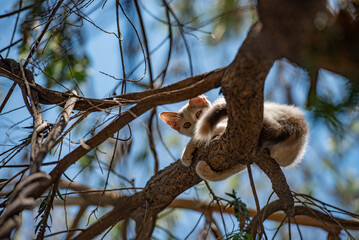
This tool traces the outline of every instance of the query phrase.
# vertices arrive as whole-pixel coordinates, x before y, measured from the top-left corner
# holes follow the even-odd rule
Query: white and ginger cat
[[[308,139],[308,127],[301,110],[293,106],[285,105],[269,102],[264,102],[263,123],[263,127],[260,134],[258,146],[259,149],[267,148],[272,158],[282,167],[293,166],[297,165],[301,160],[305,152]],[[194,98],[190,99],[188,103],[177,112],[162,112],[160,115],[161,119],[181,134],[188,136],[192,138],[184,150],[181,159],[182,163],[186,166],[192,165],[192,153],[196,148],[209,143],[213,137],[221,134],[225,131],[227,124],[227,112],[225,98],[220,98],[212,105],[203,94]],[[247,166],[239,164],[232,168],[221,172],[215,171],[204,161],[199,161],[196,167],[197,174],[204,179],[214,181],[219,181],[245,169]]]

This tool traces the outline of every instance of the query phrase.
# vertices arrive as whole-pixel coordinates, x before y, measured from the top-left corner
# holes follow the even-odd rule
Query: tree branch
[[[40,173],[35,173],[24,179],[21,183],[17,185],[10,197],[4,214],[0,217],[0,239],[6,239],[10,238],[11,233],[14,228],[19,226],[21,222],[21,219],[18,215],[25,209],[30,209],[34,208],[36,196],[34,196],[35,190],[41,187],[48,185],[50,181],[50,177],[46,174],[42,172],[38,172]]]
[[[213,141],[208,147],[199,149],[194,155],[194,162],[192,167],[184,167],[178,161],[172,164],[163,170],[154,175],[148,182],[145,189],[141,192],[136,194],[141,197],[131,196],[132,200],[137,203],[142,198],[142,208],[132,214],[134,215],[141,215],[146,206],[151,206],[148,213],[158,213],[167,207],[174,198],[189,188],[199,183],[201,180],[194,171],[194,167],[199,159],[206,159],[211,164],[218,164],[225,168],[232,164],[245,163],[250,162],[255,155],[257,150],[257,144],[262,122],[263,94],[263,90],[264,80],[273,62],[265,56],[265,59],[255,58],[250,52],[258,36],[260,29],[257,25],[249,33],[246,41],[243,45],[232,64],[226,70],[223,80],[223,86],[224,92],[227,96],[228,111],[236,116],[234,118],[230,113],[227,134],[216,141]],[[78,239],[86,239],[94,237],[115,223],[110,221],[110,219],[118,221],[128,216],[131,213],[121,205],[116,207],[97,222],[78,235]],[[135,117],[139,116],[139,107],[142,102],[145,106],[149,103],[155,102],[160,105],[173,99],[187,99],[198,94],[196,87],[198,83],[182,90],[172,91],[169,93],[161,93],[154,96],[148,97],[141,101],[134,107],[130,110]],[[79,157],[70,158],[65,157],[55,169],[50,174],[53,178],[64,171],[69,165],[68,164],[76,161]],[[115,127],[119,129],[123,126],[119,121],[115,120],[104,129]],[[279,184],[287,185],[285,178],[279,178],[280,182],[275,184]],[[85,143],[91,147],[95,147],[90,143],[91,139]],[[276,192],[279,197],[283,198],[284,194]],[[287,194],[290,195],[289,186]],[[129,111],[120,117],[120,118],[126,115]],[[207,91],[202,88],[202,92]],[[130,204],[132,209],[134,204]],[[66,168],[60,168],[61,165]],[[276,181],[279,179],[270,179]],[[81,152],[85,151],[81,148]]]
[[[197,83],[202,82],[197,86],[198,90],[204,87],[209,90],[211,90],[204,86],[208,84],[214,88],[220,86],[220,81],[226,68],[221,68],[210,72],[194,76],[168,86],[162,88],[115,96],[110,98],[99,99],[95,99],[82,97],[78,97],[74,110],[90,111],[91,112],[98,111],[102,111],[122,106],[136,104],[148,97],[163,93],[170,92],[183,89]],[[46,104],[63,106],[71,94],[56,91],[41,87],[41,86],[35,83],[30,85],[31,88],[38,92],[39,98],[39,102],[42,104]],[[11,59],[6,59],[4,60],[0,60],[0,76],[3,76],[19,84],[23,84],[24,80],[18,76],[20,70],[17,62]],[[11,63],[12,68],[9,67],[8,63]],[[215,86],[211,85],[216,81]],[[206,91],[202,91],[200,94]]]
[[[36,164],[35,168],[40,169],[41,164],[46,155],[48,154],[53,147],[56,142],[57,139],[65,128],[70,118],[71,113],[74,107],[77,100],[77,94],[75,90],[72,91],[73,96],[68,99],[65,104],[64,109],[61,116],[59,120],[49,133],[44,143],[40,145],[40,148],[35,157],[34,162]],[[31,169],[33,166],[32,164]]]
[[[154,93],[151,95],[140,100],[138,104],[133,107],[129,110],[125,112],[88,140],[84,143],[90,148],[86,148],[80,146],[63,158],[50,174],[54,180],[61,175],[65,170],[92,149],[102,143],[123,127],[153,107],[161,105],[185,100],[203,93],[219,86],[220,76],[215,70],[212,74],[208,74],[208,76],[202,80],[191,85],[178,90],[173,90],[169,92]]]
[[[335,220],[323,213],[318,214],[317,210],[313,212],[310,207],[298,206],[294,206],[295,211],[293,216],[290,221],[292,224],[296,223],[300,225],[307,226],[318,227],[328,231],[328,227],[334,231],[342,230],[341,228]],[[177,208],[191,210],[203,213],[204,211],[230,214],[234,214],[234,207],[225,207],[225,205],[220,204],[212,204],[208,201],[203,201],[183,199],[174,199],[167,208]],[[265,217],[258,215],[256,210],[250,208],[248,209],[251,217],[253,217],[253,226],[249,227],[248,230],[259,226],[259,219],[276,221],[288,223],[289,220],[286,214],[278,212],[281,210],[279,201],[275,201],[266,208],[263,208],[267,213]],[[98,201],[96,195],[100,196],[103,193],[99,192],[98,194],[90,193],[82,193],[81,196],[77,197],[66,198],[66,205],[69,206],[97,205]],[[359,223],[357,220],[343,219],[338,218],[337,221],[341,223],[343,227],[349,230],[359,230]],[[117,194],[117,197],[106,197],[101,200],[101,206],[113,206],[122,196]],[[54,205],[64,205],[63,201],[55,198]],[[113,192],[106,192],[104,196],[108,194],[112,195]]]

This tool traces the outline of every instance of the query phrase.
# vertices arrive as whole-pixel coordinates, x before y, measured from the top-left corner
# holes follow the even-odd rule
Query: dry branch
[[[328,227],[334,232],[341,230],[341,227],[328,216],[318,211],[301,206],[295,206],[295,212],[293,217],[289,220],[285,213],[277,212],[281,209],[274,208],[271,210],[264,210],[268,212],[265,219],[280,222],[284,221],[286,223],[298,224],[304,226],[318,227],[328,231]],[[97,193],[80,193],[80,196],[72,197],[66,197],[65,203],[62,199],[55,199],[54,205],[61,206],[65,204],[67,206],[81,206],[98,205],[102,196],[101,206],[113,206],[116,202],[116,201],[122,197],[120,194],[113,192],[106,192],[103,197],[100,189]],[[226,207],[222,204],[212,204],[208,201],[202,201],[183,199],[174,199],[168,207],[169,208],[193,210],[202,213],[207,212],[211,213],[213,212],[230,214],[234,214],[234,207]],[[337,218],[337,221],[341,223],[347,230],[359,230],[359,221],[355,219],[352,220],[348,219],[343,219]],[[256,217],[257,211],[254,209],[248,208],[251,217]],[[89,188],[82,185],[80,188],[76,187],[70,189],[82,189],[78,191],[90,190],[92,188]],[[319,216],[323,221],[319,220],[318,217]]]
[[[51,151],[55,144],[57,139],[60,135],[66,126],[70,118],[71,113],[76,103],[77,99],[77,94],[75,90],[72,91],[73,96],[68,99],[65,104],[64,109],[61,116],[59,120],[55,125],[50,131],[44,143],[40,145],[35,157],[34,158],[34,162],[37,166],[31,165],[30,170],[34,168],[35,168],[37,172],[39,170],[43,160],[47,154]],[[34,133],[32,134],[38,133],[34,131]]]
[[[75,106],[74,105],[74,110],[90,111],[91,112],[98,111],[102,111],[123,106],[135,104],[140,102],[148,97],[163,93],[169,93],[173,91],[180,90],[200,82],[203,83],[197,86],[198,90],[201,88],[211,90],[204,86],[208,84],[214,88],[220,86],[220,81],[225,69],[224,67],[210,72],[194,76],[168,86],[158,89],[143,91],[144,92],[131,93],[120,95],[109,98],[99,99],[87,98],[79,96]],[[56,91],[45,88],[35,83],[33,84],[29,83],[30,87],[38,93],[39,97],[39,102],[42,104],[46,104],[62,106],[71,95],[71,93],[61,92]],[[0,60],[0,76],[3,76],[19,84],[24,84],[24,80],[18,76],[19,72],[19,67],[17,62],[11,59],[7,59],[3,60]],[[210,81],[217,81],[214,87]],[[209,82],[204,82],[201,80],[207,80]],[[167,104],[173,102],[168,102]]]
[[[274,189],[280,198],[280,209],[290,210],[289,215],[295,214],[293,208],[293,198],[290,192],[284,176],[278,166],[265,153],[257,155],[256,151],[257,137],[261,128],[261,120],[263,96],[262,96],[264,80],[275,59],[289,56],[296,62],[303,62],[305,58],[305,49],[309,48],[315,39],[310,39],[306,37],[321,35],[313,25],[313,21],[318,11],[327,11],[322,2],[312,4],[307,0],[304,5],[301,1],[291,1],[282,6],[282,0],[275,3],[263,1],[259,3],[260,7],[259,15],[263,23],[252,29],[234,61],[226,70],[222,83],[224,93],[227,99],[229,115],[229,122],[225,136],[212,142],[208,148],[199,150],[195,155],[194,159],[208,159],[207,162],[216,170],[221,170],[239,163],[245,164],[255,160],[271,179]],[[189,187],[179,171],[186,171],[178,163],[174,163],[151,178],[146,187],[144,196],[145,206],[138,210],[140,213],[150,205],[150,213],[162,211],[176,196],[177,192],[181,193]],[[82,239],[95,236],[101,229],[105,229],[111,225],[100,221],[79,235],[77,239]],[[116,207],[103,218],[109,220],[111,215],[118,215],[120,207]],[[193,177],[193,185],[201,181],[195,176],[187,175],[186,179]],[[301,26],[301,36],[298,36],[298,29],[292,25]],[[284,29],[279,27],[284,23]],[[289,18],[283,20],[283,16]],[[295,23],[287,20],[292,19]],[[161,180],[165,178],[168,182]]]
[[[239,163],[246,164],[257,163],[272,181],[272,185],[279,199],[260,211],[267,219],[274,211],[285,210],[290,217],[299,214],[309,215],[316,218],[324,219],[330,225],[334,224],[319,213],[313,214],[302,208],[293,205],[294,201],[284,176],[279,167],[269,156],[267,152],[257,152],[257,143],[262,123],[263,105],[263,89],[265,79],[273,63],[277,59],[285,57],[303,66],[318,69],[322,67],[334,68],[337,63],[326,55],[317,57],[318,61],[312,66],[308,66],[308,58],[313,56],[307,50],[317,47],[323,54],[328,50],[327,39],[313,24],[318,12],[323,12],[330,15],[322,1],[301,1],[297,0],[287,1],[275,0],[273,1],[262,1],[258,3],[260,21],[251,29],[246,40],[231,65],[208,73],[192,77],[164,88],[135,93],[126,94],[104,99],[94,99],[78,97],[74,109],[90,111],[101,111],[125,105],[135,104],[131,109],[123,113],[94,136],[84,143],[89,149],[80,146],[63,158],[50,174],[52,183],[75,162],[90,151],[111,137],[118,131],[136,118],[152,108],[161,105],[182,101],[222,85],[224,94],[228,102],[229,121],[226,133],[221,137],[216,139],[206,148],[198,149],[194,156],[194,164],[200,159],[206,159],[214,170],[220,171]],[[194,170],[194,165],[186,168],[177,161],[154,175],[148,182],[144,190],[129,196],[122,196],[118,198],[112,210],[105,215],[98,221],[79,234],[75,239],[90,239],[96,236],[119,221],[130,217],[141,219],[136,222],[146,225],[152,225],[158,213],[170,205],[178,195],[201,181]],[[25,82],[17,63],[12,60],[0,60],[0,75],[8,78],[21,85],[25,85],[38,95],[37,103],[63,105],[72,94],[53,91],[42,87],[33,82]],[[358,56],[347,51],[346,47],[341,47],[345,50],[340,57],[344,58],[348,56],[353,65],[349,64],[337,71],[358,77]],[[333,26],[340,26],[346,31],[357,30],[359,25],[351,24],[347,21],[338,21],[333,25],[327,25],[328,32]],[[258,228],[259,219],[255,215],[248,229],[254,236]],[[153,228],[138,228],[138,235],[148,239],[151,235]],[[38,188],[35,197],[39,197],[50,184]],[[339,41],[338,45],[345,46],[346,35],[343,41]],[[353,33],[355,40],[359,37]],[[339,220],[343,224],[350,223]]]
[[[341,230],[340,226],[327,216],[320,213],[316,210],[309,209],[302,206],[295,206],[295,212],[294,217],[291,217],[290,223],[294,224],[295,222],[300,225],[306,226],[319,227],[327,231],[328,226],[334,230]],[[204,211],[233,214],[234,216],[234,207],[229,207],[225,208],[225,205],[211,204],[207,201],[198,201],[183,199],[175,199],[169,206],[169,208],[179,208],[188,209],[200,212],[204,212]],[[280,222],[284,221],[284,222],[288,223],[289,221],[286,214],[278,212],[278,210],[270,212],[266,219]],[[359,220],[354,220],[342,219],[338,218],[338,221],[341,222],[346,229],[357,230],[359,229]],[[257,211],[253,209],[248,209],[251,217],[255,217],[257,215]],[[328,224],[324,224],[323,221],[318,220],[318,216],[313,213],[317,214]]]
[[[212,165],[215,170],[221,170],[220,167],[225,168],[238,163],[246,164],[256,153],[257,141],[261,127],[264,81],[272,63],[269,58],[253,57],[250,52],[260,29],[256,26],[250,32],[247,39],[233,63],[227,68],[223,78],[225,94],[236,94],[236,96],[230,96],[231,104],[227,101],[229,111],[237,114],[243,113],[236,119],[230,115],[227,134],[212,142],[208,147],[199,149],[194,156],[194,164],[190,167],[185,167],[177,161],[154,175],[148,182],[144,190],[129,197],[123,197],[113,209],[97,222],[78,235],[75,239],[85,239],[92,238],[117,222],[131,215],[134,219],[143,216],[144,220],[141,224],[151,224],[152,218],[144,218],[148,214],[152,216],[157,214],[167,207],[178,195],[201,181],[193,169],[198,159],[207,159],[208,163]],[[164,104],[165,100],[161,97],[166,97],[166,101],[173,99],[187,99],[198,94],[195,87],[198,83],[184,89],[155,95],[144,99],[154,99],[145,103],[142,101],[130,110],[137,116],[137,108],[141,103],[146,104],[154,102],[158,105]],[[270,177],[275,186],[287,186],[286,190],[274,188],[282,202],[285,209],[290,209],[293,204],[293,199],[283,174],[276,178]],[[148,238],[152,233],[150,228],[144,228],[136,234]],[[129,200],[134,202],[130,206],[126,206]],[[129,208],[136,209],[132,214]],[[243,146],[243,150],[239,150],[238,146]],[[238,130],[242,134],[234,133]],[[239,102],[237,106],[232,105]],[[119,127],[118,122],[115,127]]]
[[[17,185],[9,199],[6,208],[5,213],[1,216],[0,221],[0,239],[9,239],[13,229],[20,226],[21,222],[21,217],[18,215],[25,209],[32,209],[35,205],[35,201],[36,197],[35,195],[36,189],[43,187],[48,185],[50,181],[50,177],[46,174],[42,172],[38,172],[40,173],[35,173],[24,179],[21,183]]]

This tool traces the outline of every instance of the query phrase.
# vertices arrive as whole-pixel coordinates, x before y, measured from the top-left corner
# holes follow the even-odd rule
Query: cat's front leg
[[[197,143],[192,138],[191,140],[187,145],[184,150],[181,157],[181,162],[186,166],[190,166],[193,160],[193,153],[197,147]]]

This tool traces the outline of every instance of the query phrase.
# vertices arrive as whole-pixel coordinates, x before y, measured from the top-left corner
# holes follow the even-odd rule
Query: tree
[[[0,18],[14,18],[16,22],[9,45],[1,50],[8,52],[0,60],[0,75],[13,82],[2,102],[1,111],[12,102],[11,97],[16,88],[22,94],[27,116],[32,117],[31,134],[24,137],[28,132],[20,128],[18,136],[12,132],[6,141],[12,141],[14,135],[19,144],[4,146],[2,167],[10,177],[2,179],[3,196],[0,237],[10,237],[15,227],[20,225],[20,214],[25,209],[34,208],[36,198],[42,200],[38,210],[37,238],[43,239],[49,224],[52,206],[62,205],[67,210],[71,204],[80,207],[76,215],[70,210],[64,211],[75,215],[70,228],[67,224],[63,230],[68,239],[91,239],[115,227],[127,239],[127,228],[135,230],[135,239],[150,239],[165,208],[187,208],[202,211],[206,219],[204,229],[209,229],[215,238],[249,239],[268,238],[263,223],[272,213],[285,212],[280,221],[320,227],[328,232],[328,239],[338,239],[341,230],[354,239],[349,230],[359,228],[356,214],[335,207],[308,195],[293,192],[283,172],[266,151],[256,151],[262,122],[264,84],[275,61],[284,58],[309,72],[310,80],[307,101],[308,107],[314,114],[326,119],[330,127],[338,132],[346,124],[358,123],[340,121],[340,113],[346,113],[357,107],[358,86],[359,38],[358,5],[355,0],[333,15],[324,1],[261,1],[244,5],[234,1],[217,1],[215,15],[206,22],[197,16],[198,3],[187,1],[177,3],[161,2],[154,15],[151,4],[134,2],[52,1],[25,1],[19,0],[14,11],[3,14]],[[227,130],[221,137],[213,139],[209,145],[196,151],[194,155],[194,164],[190,167],[182,166],[178,160],[160,170],[160,153],[158,149],[162,131],[156,123],[158,106],[182,101],[219,87],[227,100],[229,116]],[[229,199],[223,199],[206,183],[213,202],[206,204],[176,198],[182,193],[202,182],[193,167],[199,159],[205,159],[217,172],[229,168],[237,163],[247,165],[249,180],[256,206],[250,219],[248,210],[235,191],[228,194]],[[117,41],[121,62],[121,78],[117,78],[106,72],[105,76],[121,83],[113,85],[108,98],[89,98],[90,91],[83,92],[82,88],[88,84],[90,61],[83,46],[88,39],[80,29],[88,23],[100,33],[114,37]],[[193,77],[193,60],[188,36],[196,34],[209,24],[217,38],[213,44],[230,39],[237,39],[240,34],[233,29],[245,18],[255,19],[231,64]],[[149,151],[143,151],[137,159],[154,160],[154,172],[140,190],[128,176],[122,176],[125,193],[112,192],[108,188],[118,166],[133,159],[125,159],[126,152],[141,148],[145,142],[130,143],[138,138],[132,137],[130,123],[139,119],[146,125]],[[318,87],[321,69],[326,69],[349,78],[344,100],[337,105],[320,96]],[[271,186],[278,200],[270,200],[264,205],[259,202],[252,174],[252,164],[257,165],[271,181]],[[150,46],[150,39],[159,38],[143,17],[144,12],[150,14],[167,29],[168,53],[163,53],[165,61],[156,56],[157,47]],[[163,87],[165,81],[176,75],[167,71],[181,70],[181,66],[171,65],[176,51],[187,53],[191,76]],[[90,18],[91,11],[110,6],[117,28],[115,32],[108,31]],[[226,220],[222,217],[223,227],[213,215],[214,211],[233,212],[239,223],[234,232],[226,232]],[[44,120],[45,106],[58,106],[62,113],[50,123]],[[90,188],[94,168],[100,169],[105,176],[99,189]],[[79,163],[83,180],[88,180],[88,185],[76,180],[77,174],[70,172]],[[91,223],[79,229],[78,224],[83,215],[89,216]],[[21,62],[7,58],[11,49],[14,59],[26,58]],[[28,162],[24,165],[16,165],[22,158]],[[97,206],[90,214],[87,209],[90,205]],[[141,53],[142,59],[139,65],[134,64]],[[222,201],[227,201],[232,208],[226,208]],[[143,66],[143,75],[137,70],[138,66]],[[108,153],[107,161],[99,154]],[[345,220],[334,212],[347,215]],[[147,120],[140,117],[149,111]],[[202,238],[206,238],[209,232],[204,230]],[[9,114],[17,109],[9,109],[4,115]],[[50,165],[53,169],[45,170],[45,165]],[[21,171],[10,169],[21,166]],[[109,55],[104,61],[111,63]],[[45,157],[54,161],[44,161]]]

